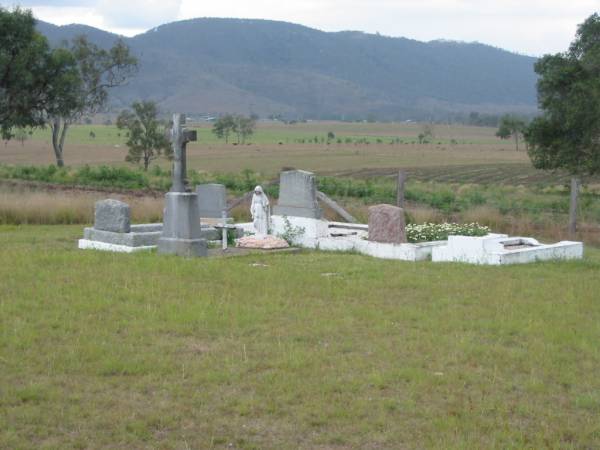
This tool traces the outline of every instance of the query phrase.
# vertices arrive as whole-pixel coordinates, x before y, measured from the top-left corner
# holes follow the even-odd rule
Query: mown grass
[[[356,255],[315,253],[258,255],[223,259],[186,260],[149,254],[120,255],[74,250],[81,227],[3,227],[0,235],[0,448],[277,448],[597,448],[600,444],[600,380],[596,375],[600,367],[599,251],[588,251],[585,261],[496,268],[449,264],[389,262]]]

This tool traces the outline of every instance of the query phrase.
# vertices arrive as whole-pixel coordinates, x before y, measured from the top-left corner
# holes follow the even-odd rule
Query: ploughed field
[[[508,267],[480,267],[458,264],[408,263],[379,260],[352,254],[329,254],[305,251],[297,254],[262,254],[231,258],[187,260],[153,254],[123,255],[75,250],[82,226],[0,226],[0,448],[236,448],[240,449],[453,448],[596,448],[600,446],[600,348],[600,276],[600,251],[588,250],[584,261],[546,263]]]

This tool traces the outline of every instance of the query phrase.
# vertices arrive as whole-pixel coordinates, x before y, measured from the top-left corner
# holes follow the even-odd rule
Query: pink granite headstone
[[[391,205],[381,204],[369,208],[368,239],[373,242],[398,244],[407,242],[405,228],[404,209]]]

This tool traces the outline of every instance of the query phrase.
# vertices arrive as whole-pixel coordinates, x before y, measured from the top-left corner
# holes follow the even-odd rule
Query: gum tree
[[[117,120],[117,128],[127,130],[127,144],[129,151],[125,161],[136,163],[142,162],[145,171],[147,171],[151,161],[157,159],[163,154],[170,159],[172,153],[170,142],[166,135],[166,125],[158,119],[158,110],[156,104],[150,101],[134,102],[132,106],[133,111],[122,111]]]
[[[80,87],[80,80],[75,59],[71,53],[64,49],[50,49],[46,39],[35,30],[35,20],[30,11],[17,8],[12,11],[0,8],[0,133],[3,139],[10,139],[14,135],[13,130],[25,127],[36,127],[44,125],[48,114],[58,114],[62,108],[73,107],[76,102],[75,93]]]
[[[235,116],[227,114],[216,120],[217,121],[213,124],[212,131],[219,139],[225,139],[225,143],[228,143],[231,133],[235,132],[236,126]]]
[[[498,131],[496,132],[496,136],[502,139],[508,139],[512,137],[515,141],[516,151],[519,151],[519,144],[520,138],[526,128],[526,121],[516,116],[510,115],[505,115],[500,119],[500,123]]]
[[[58,101],[52,110],[48,111],[48,123],[52,131],[52,143],[56,158],[56,162],[59,167],[64,166],[64,144],[69,125],[84,115],[92,115],[98,112],[106,105],[109,89],[123,84],[137,70],[137,59],[131,55],[128,47],[120,39],[113,47],[108,50],[103,49],[88,41],[84,35],[74,38],[68,51],[75,60],[80,81],[77,87],[72,89],[70,97]]]
[[[536,63],[535,70],[539,77],[537,86],[539,106],[543,114],[532,121],[525,133],[525,138],[529,145],[528,152],[534,167],[550,171],[565,170],[572,174],[569,225],[569,233],[576,232],[576,218],[578,194],[581,177],[600,173],[600,15],[594,14],[579,26],[574,42],[566,52],[552,55],[546,55]]]

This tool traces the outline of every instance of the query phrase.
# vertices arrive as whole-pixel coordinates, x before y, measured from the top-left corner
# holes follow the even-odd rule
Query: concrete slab
[[[80,239],[78,242],[78,249],[85,249],[105,251],[111,252],[126,253],[132,253],[148,251],[152,250],[156,248],[156,246],[147,246],[133,247],[124,245],[120,245],[105,243],[104,242],[92,241],[84,239]]]
[[[489,265],[523,264],[540,261],[580,259],[583,257],[583,246],[582,242],[564,241],[551,245],[542,244],[533,238],[523,237],[510,237],[506,235],[491,234],[483,237],[450,236],[446,244],[433,250],[432,257],[433,262],[462,262],[474,264]]]

